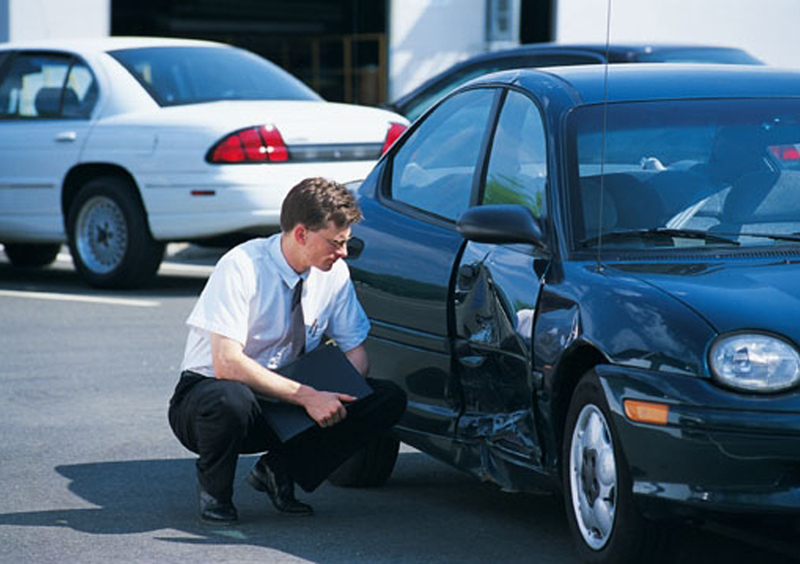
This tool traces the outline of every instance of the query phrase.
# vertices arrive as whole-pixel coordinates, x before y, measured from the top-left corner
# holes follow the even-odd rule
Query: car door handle
[[[77,133],[74,131],[65,131],[57,134],[55,138],[56,142],[75,142],[77,139]]]
[[[462,365],[466,367],[475,369],[480,367],[486,360],[486,356],[476,355],[472,355],[468,356],[462,356],[457,359]]]
[[[364,247],[364,241],[357,237],[351,237],[348,241],[347,245],[347,249],[348,255],[350,259],[356,259],[360,256],[363,251]]]

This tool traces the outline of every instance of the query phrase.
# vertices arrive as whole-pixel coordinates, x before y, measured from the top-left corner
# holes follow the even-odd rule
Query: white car
[[[133,287],[145,283],[158,269],[166,242],[197,240],[234,233],[265,233],[278,229],[280,206],[287,191],[304,177],[321,176],[343,182],[364,178],[382,153],[407,126],[406,118],[381,109],[326,102],[304,84],[271,63],[247,51],[214,42],[171,39],[110,37],[110,38],[0,44],[0,242],[13,265],[42,266],[53,262],[60,244],[67,240],[77,270],[90,284],[99,287]]]

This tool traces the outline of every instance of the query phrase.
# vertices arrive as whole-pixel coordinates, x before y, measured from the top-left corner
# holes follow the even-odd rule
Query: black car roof
[[[698,64],[700,60],[710,59],[716,62],[743,62],[754,65],[764,64],[742,49],[722,46],[683,44],[627,43],[615,43],[611,44],[589,43],[564,44],[560,43],[535,43],[522,45],[518,47],[480,54],[458,62],[449,68],[427,79],[408,92],[394,100],[388,107],[401,111],[402,107],[429,89],[436,88],[439,83],[446,83],[448,78],[466,69],[492,65],[494,61],[513,61],[530,56],[565,56],[584,57],[589,61],[601,63],[607,60],[614,63],[646,62],[647,59],[658,59],[659,54],[680,58],[684,56],[688,61]],[[520,64],[520,69],[527,66]]]
[[[749,97],[800,98],[800,71],[761,66],[733,65],[659,64],[618,65],[592,65],[560,67],[550,67],[543,69],[518,69],[491,74],[474,80],[471,84],[490,82],[513,82],[535,91],[543,81],[559,83],[571,92],[577,103],[589,104],[603,102],[606,98],[610,102],[689,98],[744,98]],[[605,84],[606,70],[608,74],[607,98]]]
[[[607,55],[610,62],[624,62],[637,61],[641,56],[662,53],[692,52],[697,53],[706,52],[710,55],[714,53],[725,52],[737,52],[743,56],[752,59],[753,63],[761,63],[757,59],[745,51],[739,48],[713,45],[666,43],[613,43],[608,45],[599,43],[572,43],[568,44],[552,43],[534,43],[478,55],[465,60],[458,64],[472,64],[478,61],[537,54],[554,53],[592,53],[599,56],[605,61]]]

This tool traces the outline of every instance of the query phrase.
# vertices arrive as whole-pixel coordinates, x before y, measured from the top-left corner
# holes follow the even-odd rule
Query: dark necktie
[[[290,350],[290,359],[296,358],[303,354],[305,350],[305,329],[302,305],[302,299],[303,279],[301,278],[296,284],[293,292],[291,304]]]

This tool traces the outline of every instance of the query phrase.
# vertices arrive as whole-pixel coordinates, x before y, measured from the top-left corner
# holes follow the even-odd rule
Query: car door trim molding
[[[370,319],[371,324],[370,337],[410,346],[439,353],[450,354],[448,339],[443,339],[442,336],[413,329],[389,323],[374,319]]]

